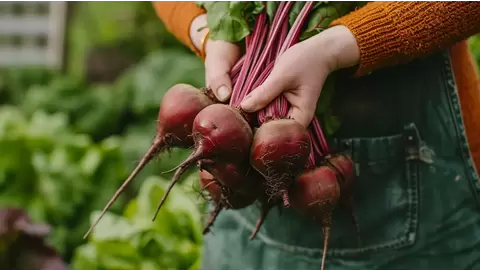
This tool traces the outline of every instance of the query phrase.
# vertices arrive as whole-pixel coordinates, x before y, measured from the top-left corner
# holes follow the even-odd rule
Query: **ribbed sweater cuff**
[[[375,68],[381,61],[385,54],[386,47],[391,52],[397,52],[401,50],[402,44],[402,40],[395,28],[391,14],[392,10],[385,7],[388,6],[381,2],[372,2],[366,6],[342,17],[332,22],[331,26],[338,25],[343,25],[350,29],[357,41],[360,51],[360,59],[358,68],[355,73],[355,76],[359,76],[364,75]]]
[[[350,29],[356,38],[360,49],[360,61],[356,76],[362,75],[379,68],[406,63],[415,58],[426,56],[438,50],[447,48],[460,41],[480,31],[480,2],[471,1],[467,2],[456,1],[452,2],[412,1],[414,2],[370,2],[365,6],[335,21],[330,25],[343,25]]]
[[[154,1],[153,4],[158,17],[162,20],[165,26],[169,32],[173,34],[176,38],[188,47],[194,52],[198,51],[197,50],[190,37],[190,27],[193,20],[198,16],[205,13],[205,10],[197,6],[195,2],[190,1],[184,2],[172,2]]]

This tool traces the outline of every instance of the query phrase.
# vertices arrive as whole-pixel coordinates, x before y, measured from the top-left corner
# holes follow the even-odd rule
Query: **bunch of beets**
[[[204,233],[208,232],[218,214],[225,209],[242,209],[258,201],[262,206],[257,224],[250,238],[254,238],[271,208],[278,205],[295,209],[304,214],[310,216],[321,225],[325,237],[322,264],[323,270],[334,208],[339,204],[349,211],[356,226],[352,205],[352,186],[355,175],[353,162],[347,155],[331,153],[317,116],[307,128],[287,116],[290,104],[283,96],[279,96],[265,108],[251,115],[241,111],[240,103],[252,90],[261,85],[271,72],[277,58],[287,49],[300,41],[300,36],[308,18],[315,6],[315,2],[306,2],[291,26],[289,22],[289,14],[294,2],[279,2],[271,21],[264,10],[256,15],[252,31],[244,38],[245,54],[231,70],[233,89],[229,104],[222,104],[215,97],[209,88],[197,88],[184,84],[177,84],[170,88],[163,98],[158,116],[156,136],[151,146],[136,168],[107,204],[100,216],[87,233],[86,237],[108,209],[145,165],[160,153],[174,147],[193,150],[187,159],[171,171],[176,170],[172,180],[159,204],[156,215],[175,184],[188,167],[196,164],[200,171],[200,187],[209,194],[209,198],[215,203],[215,207],[205,228]]]

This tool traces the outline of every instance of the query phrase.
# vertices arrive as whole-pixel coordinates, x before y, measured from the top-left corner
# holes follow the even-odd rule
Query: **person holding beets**
[[[372,2],[332,22],[327,30],[290,48],[280,57],[268,79],[245,98],[240,107],[247,112],[257,112],[279,95],[284,95],[292,106],[291,116],[307,127],[311,120],[326,77],[333,71],[345,70],[345,80],[339,80],[332,107],[342,118],[342,125],[334,136],[336,144],[351,155],[356,167],[355,206],[361,244],[357,240],[357,234],[345,213],[338,209],[333,224],[326,265],[327,269],[480,269],[480,182],[478,172],[480,165],[480,80],[465,39],[480,32],[480,2]],[[259,212],[256,206],[221,212],[210,233],[206,235],[202,269],[319,269],[321,261],[323,237],[320,227],[312,221],[290,209],[272,210],[256,238],[248,241]],[[232,88],[229,72],[241,55],[239,46],[224,41],[205,39],[207,30],[196,31],[207,24],[205,11],[193,2],[153,2],[154,10],[170,32],[205,61],[206,81],[221,102],[229,99]]]

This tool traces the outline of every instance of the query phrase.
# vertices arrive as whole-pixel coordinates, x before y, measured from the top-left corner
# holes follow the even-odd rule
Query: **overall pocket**
[[[354,198],[355,214],[357,218],[360,232],[361,246],[358,242],[357,234],[348,214],[345,210],[338,208],[334,213],[334,220],[329,245],[328,254],[332,256],[353,255],[369,252],[386,251],[410,245],[415,242],[417,228],[419,200],[418,195],[418,185],[419,179],[417,162],[419,141],[417,129],[413,124],[406,127],[404,133],[389,136],[342,139],[338,141],[351,156],[355,163],[357,174]],[[299,253],[309,257],[319,257],[323,250],[323,236],[321,228],[309,218],[299,214],[292,209],[276,208],[270,212],[262,228],[256,238],[266,244],[291,253]],[[249,230],[253,229],[259,213],[258,207],[253,206],[231,214],[235,219]]]

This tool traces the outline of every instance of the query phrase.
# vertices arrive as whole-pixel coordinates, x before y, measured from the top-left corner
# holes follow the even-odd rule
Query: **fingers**
[[[309,87],[296,84],[295,79],[279,69],[274,69],[266,81],[260,86],[255,89],[242,101],[241,106],[244,111],[249,112],[255,112],[265,107],[269,104],[282,93],[289,102],[291,106],[287,117],[293,118],[305,127],[308,127],[314,116],[319,95],[323,83],[322,76],[314,77],[315,83],[307,84]]]
[[[278,96],[284,91],[288,90],[289,83],[290,81],[287,76],[281,76],[280,70],[274,68],[269,76],[264,83],[255,89],[248,95],[244,99],[241,104],[242,109],[247,112],[255,112],[265,107]]]
[[[209,41],[207,44],[207,56],[205,60],[206,74],[206,83],[212,90],[219,101],[225,102],[230,98],[232,90],[232,85],[230,75],[231,69],[238,59],[240,55],[240,52],[238,46],[224,41]]]
[[[289,117],[295,120],[301,124],[306,128],[308,127],[312,120],[314,116],[315,112],[315,106],[312,110],[311,106],[297,107],[299,106],[292,106],[288,114]]]

